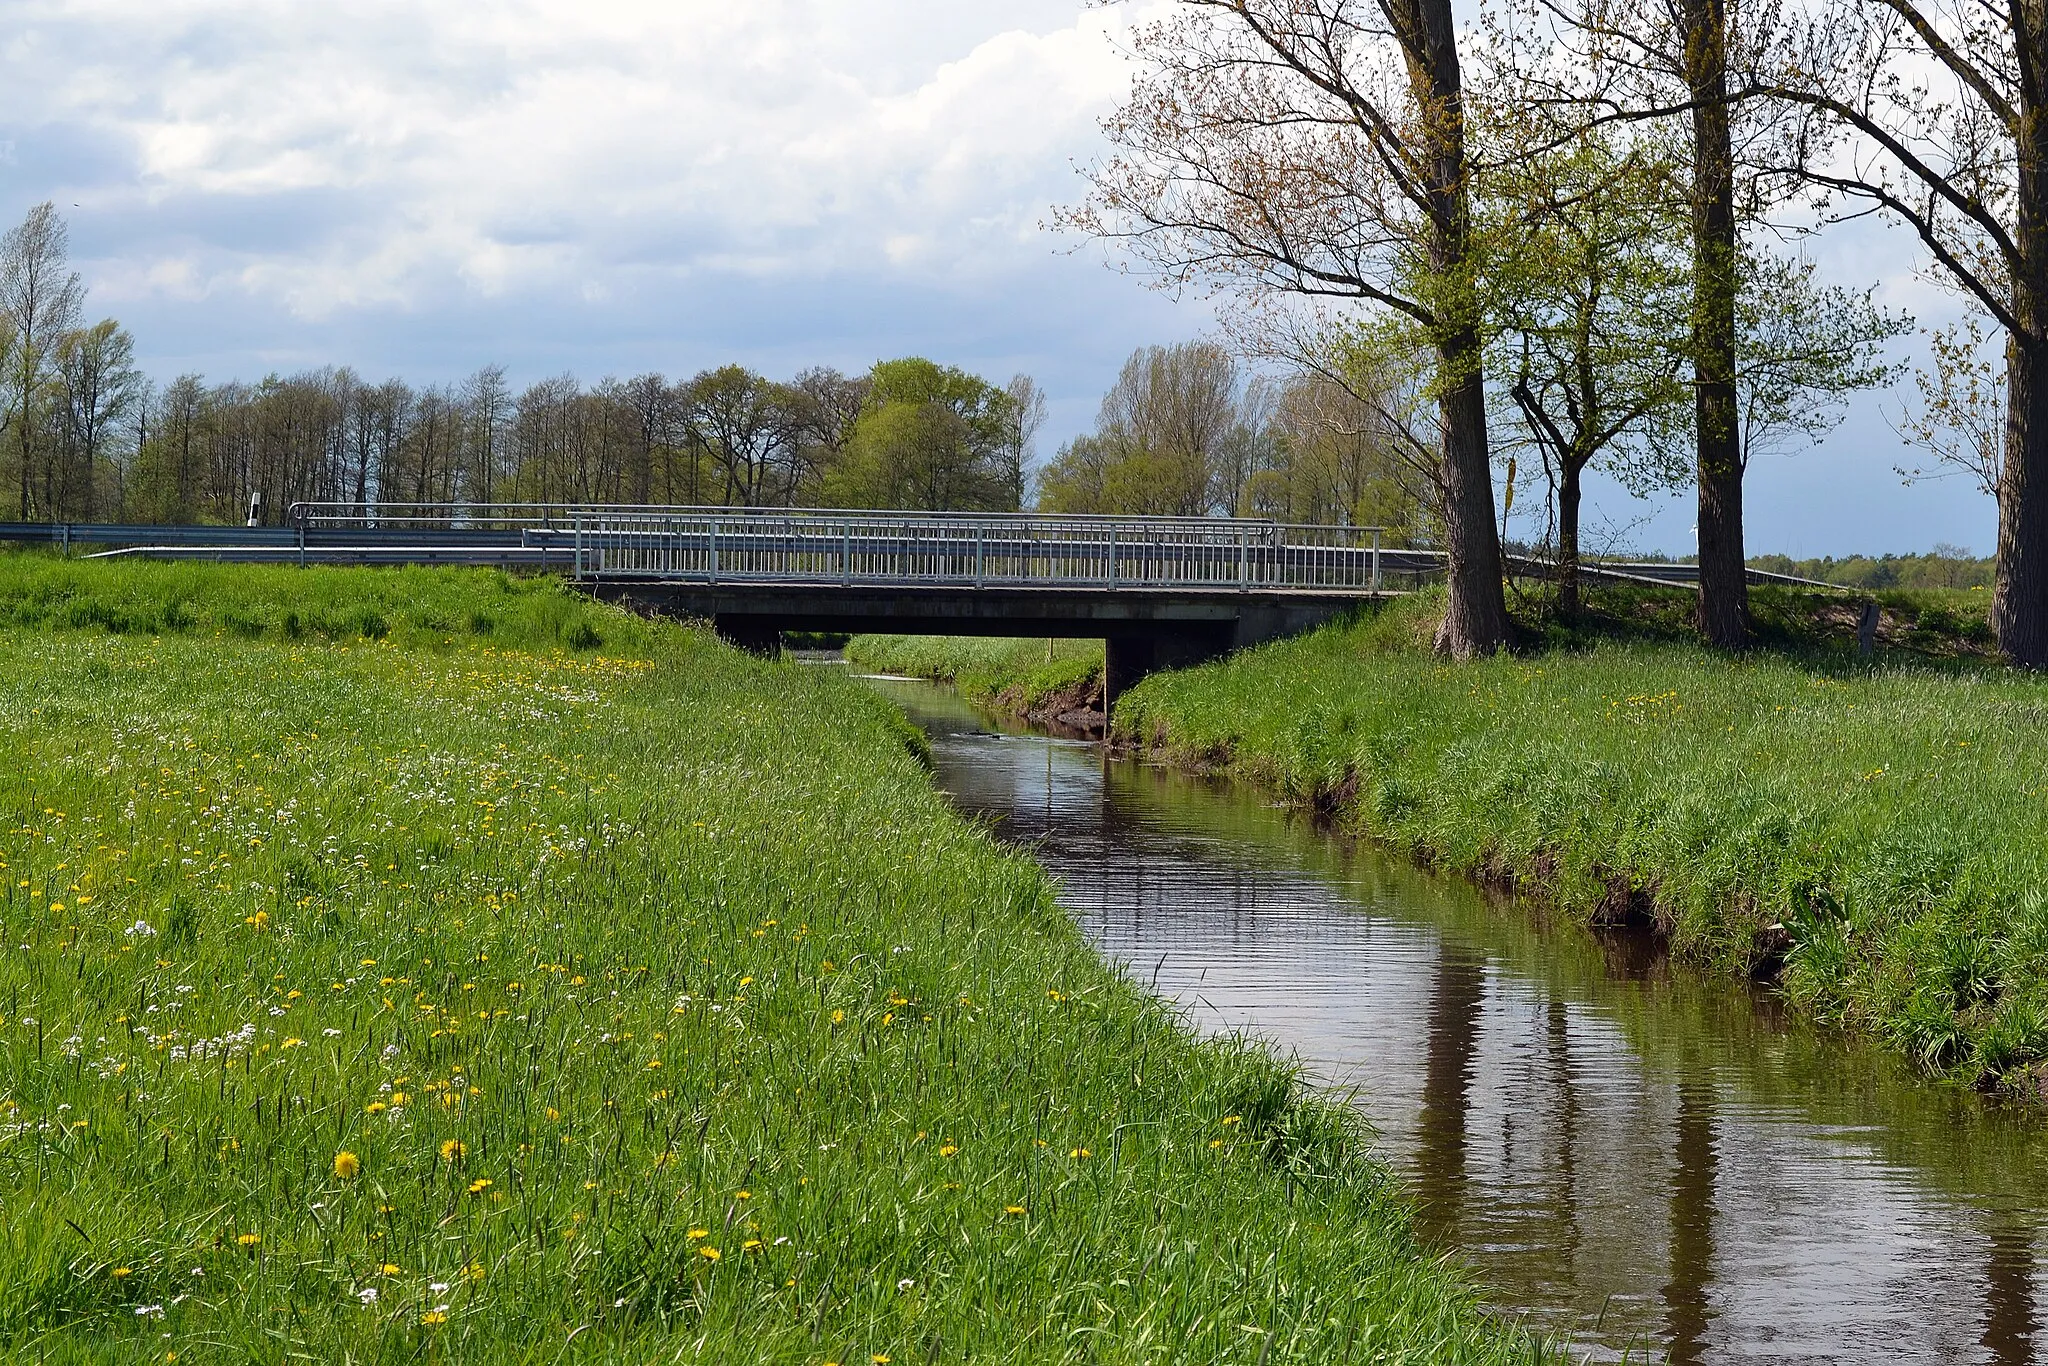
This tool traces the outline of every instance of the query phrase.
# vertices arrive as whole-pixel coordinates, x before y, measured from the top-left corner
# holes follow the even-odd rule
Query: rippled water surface
[[[950,693],[926,684],[874,681],[931,735],[939,782],[960,804],[1026,845],[1064,882],[1064,901],[1105,954],[1186,1007],[1202,1029],[1248,1029],[1299,1055],[1324,1084],[1350,1088],[1381,1131],[1386,1157],[1408,1177],[1430,1237],[1467,1258],[1494,1298],[1601,1360],[2044,1363],[2042,1229],[2048,1217],[2048,1126],[1915,1081],[1887,1058],[1779,1017],[1765,997],[1665,970],[1639,941],[1602,940],[1570,927],[1540,928],[1532,911],[1312,829],[1243,789],[1103,756],[1095,745],[998,732]]]

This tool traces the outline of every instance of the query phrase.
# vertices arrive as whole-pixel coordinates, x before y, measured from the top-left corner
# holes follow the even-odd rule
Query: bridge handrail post
[[[574,520],[574,555],[572,567],[572,579],[580,582],[584,576],[584,550],[583,519],[580,514]]]
[[[715,585],[718,581],[719,570],[718,553],[718,541],[719,519],[713,516],[709,520],[708,543],[708,581]]]
[[[1372,533],[1371,572],[1370,592],[1376,596],[1381,592],[1381,538],[1379,529],[1375,528]]]
[[[842,586],[850,587],[853,581],[852,548],[851,549],[853,521],[849,518],[842,522]]]
[[[1116,525],[1111,523],[1108,533],[1107,587],[1114,592],[1117,587],[1117,548]]]
[[[975,528],[975,586],[978,590],[984,586],[985,559],[984,561],[985,527],[983,523],[977,522]]]
[[[1249,529],[1239,529],[1239,544],[1238,591],[1243,592],[1248,590],[1249,578]]]

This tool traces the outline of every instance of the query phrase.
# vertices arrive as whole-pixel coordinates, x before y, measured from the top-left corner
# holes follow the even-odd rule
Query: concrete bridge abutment
[[[784,631],[1085,638],[1105,640],[1105,701],[1110,704],[1149,673],[1207,662],[1243,648],[1315,628],[1361,606],[1361,595],[1294,591],[1245,592],[1227,588],[1133,589],[932,586],[924,587],[780,583],[730,583],[605,579],[585,585],[599,598],[663,616],[710,621],[721,638],[752,653],[774,655]]]

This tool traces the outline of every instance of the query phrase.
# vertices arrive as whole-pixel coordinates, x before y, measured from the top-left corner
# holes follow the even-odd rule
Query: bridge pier
[[[1162,669],[1181,668],[1223,657],[1233,648],[1233,632],[1228,629],[1182,629],[1169,631],[1106,633],[1103,682],[1105,713],[1110,711],[1121,694],[1151,673]]]
[[[750,614],[719,614],[713,617],[714,630],[722,640],[748,653],[772,659],[778,657],[781,651],[782,624],[778,619]]]

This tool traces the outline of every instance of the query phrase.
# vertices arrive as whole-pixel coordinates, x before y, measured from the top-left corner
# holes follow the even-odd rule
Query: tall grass
[[[750,661],[703,636],[564,600],[557,588],[471,573],[62,566],[15,558],[0,571],[0,929],[0,1351],[33,1361],[1146,1361],[1507,1360],[1530,1352],[1412,1243],[1401,1202],[1346,1112],[1301,1097],[1289,1069],[1237,1043],[1203,1044],[1092,955],[1035,866],[950,814],[886,705],[831,672]],[[386,631],[285,631],[288,612],[337,624],[379,616]],[[576,621],[604,648],[565,648]]]
[[[856,665],[877,671],[953,683],[970,702],[1023,714],[1058,696],[1072,696],[1099,688],[1105,652],[1101,640],[956,637],[907,635],[863,635],[852,638],[845,647],[846,657]]]
[[[1791,998],[1817,1016],[1871,1030],[1930,1070],[1968,1082],[2039,1094],[2048,1047],[2048,685],[2023,675],[1903,666],[1875,668],[1762,655],[1737,661],[1680,643],[1620,643],[1451,665],[1428,654],[1426,597],[1347,625],[1246,653],[1221,664],[1147,679],[1118,704],[1116,729],[1190,762],[1228,765],[1435,861],[1536,887],[1585,919],[1653,917],[1684,952],[1735,971],[1778,974]]]

